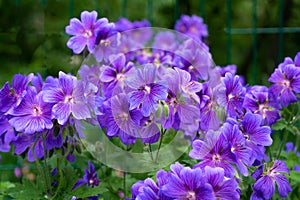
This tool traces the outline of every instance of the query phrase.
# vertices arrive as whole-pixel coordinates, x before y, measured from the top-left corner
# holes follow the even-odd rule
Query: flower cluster
[[[243,77],[236,75],[236,66],[215,67],[208,46],[202,41],[208,34],[207,28],[202,19],[196,16],[183,16],[176,24],[175,29],[180,32],[151,29],[147,20],[132,22],[122,18],[115,23],[109,23],[106,18],[97,19],[97,11],[83,11],[80,19],[72,18],[65,32],[72,36],[66,44],[77,55],[86,50],[96,62],[91,65],[83,64],[78,71],[80,78],[60,71],[57,78],[47,77],[44,82],[40,75],[31,74],[27,76],[18,74],[13,77],[12,86],[7,82],[0,91],[0,151],[8,152],[13,144],[15,154],[27,154],[29,161],[48,158],[54,150],[59,150],[70,161],[74,161],[74,150],[81,151],[81,139],[86,136],[82,130],[81,119],[103,129],[108,138],[118,138],[124,145],[130,145],[140,141],[145,145],[155,143],[170,129],[183,132],[193,148],[189,153],[189,157],[200,162],[192,166],[185,167],[178,163],[171,165],[171,172],[161,170],[156,173],[156,184],[151,178],[135,183],[132,187],[132,199],[240,199],[239,175],[248,176],[250,168],[257,168],[252,176],[257,181],[253,186],[252,199],[269,199],[274,195],[276,181],[280,196],[286,197],[292,189],[283,173],[289,174],[289,170],[283,161],[275,160],[273,166],[263,171],[269,160],[265,149],[273,144],[271,127],[280,119],[282,109],[292,103],[297,102],[300,91],[300,51],[294,59],[287,58],[280,64],[268,80],[274,84],[269,87],[258,85],[252,86],[246,85]],[[76,182],[73,189],[85,184],[92,187],[99,185],[99,180],[94,167],[89,161],[89,170],[85,169],[85,176]],[[262,184],[267,184],[268,190]]]
[[[132,199],[139,199],[148,200],[159,199],[163,200],[184,199],[192,200],[221,199],[239,199],[240,196],[238,186],[238,181],[234,178],[229,179],[225,177],[224,169],[219,167],[213,168],[207,165],[203,171],[199,168],[191,169],[191,168],[183,166],[178,162],[170,166],[171,171],[167,172],[163,170],[158,171],[156,175],[156,184],[152,179],[148,178],[146,180],[135,183],[132,187]]]

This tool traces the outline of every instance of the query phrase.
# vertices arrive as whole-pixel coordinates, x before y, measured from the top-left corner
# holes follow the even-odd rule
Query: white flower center
[[[228,96],[228,101],[229,101],[234,98],[234,95],[230,93]]]
[[[150,87],[146,85],[144,88],[144,89],[148,95],[149,93],[150,95],[151,88]]]
[[[110,46],[110,41],[108,40],[101,40],[100,43],[101,46],[107,46],[105,47]]]
[[[212,156],[212,160],[216,162],[219,162],[221,160],[221,156],[219,154],[215,154]]]
[[[186,197],[187,199],[188,200],[196,200],[196,196],[194,191],[189,191]]]
[[[40,107],[38,105],[34,104],[33,107],[33,115],[36,116],[41,116],[42,115],[42,111]]]
[[[84,37],[88,38],[92,36],[93,34],[91,30],[85,30],[84,35]]]
[[[74,98],[71,96],[66,96],[64,102],[65,103],[74,103]]]
[[[287,88],[291,87],[290,86],[290,81],[289,80],[285,80],[281,83]]]

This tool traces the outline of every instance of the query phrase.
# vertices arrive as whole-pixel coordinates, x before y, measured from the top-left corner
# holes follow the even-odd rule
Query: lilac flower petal
[[[72,188],[72,190],[74,190],[83,185],[87,182],[86,181],[82,179],[79,179],[74,185]]]
[[[170,174],[169,179],[169,180],[168,184],[164,185],[161,190],[167,196],[171,197],[175,197],[186,196],[187,192],[187,190],[184,186],[184,182],[177,176],[173,174]]]
[[[279,172],[283,173],[287,173],[289,176],[289,171],[288,167],[287,167],[285,162],[284,161],[276,160],[275,160],[273,165],[272,167],[272,171],[276,172],[280,173]]]
[[[52,110],[54,117],[59,121],[57,122],[61,125],[64,125],[67,121],[69,119],[70,113],[71,112],[70,109],[70,105],[65,103],[60,102],[55,105],[54,105]]]
[[[294,77],[299,75],[300,73],[300,69],[299,67],[295,67],[292,63],[291,65],[286,65],[284,70],[285,74],[287,80],[292,80]]]
[[[275,69],[275,70],[268,80],[270,81],[268,82],[272,82],[275,83],[284,81],[284,77],[283,74],[280,69]]]
[[[87,39],[83,36],[74,36],[70,38],[67,43],[68,48],[72,49],[75,54],[80,54],[84,49],[87,42]]]
[[[150,94],[154,96],[155,97],[154,100],[166,100],[167,96],[168,95],[166,86],[159,84],[153,84],[153,85],[150,90]]]
[[[95,22],[96,22],[97,16],[98,15],[96,11],[89,12],[87,11],[83,11],[81,14],[81,19],[82,23],[86,29],[90,29],[94,28],[92,27]]]
[[[217,189],[216,194],[217,200],[218,198],[223,199],[238,200],[240,199],[240,195],[238,191],[237,192],[238,186],[238,184],[235,179],[232,179],[224,181],[224,183]]]
[[[106,66],[102,74],[101,75],[100,80],[103,82],[110,82],[114,80],[116,75],[116,71],[111,67],[110,66]]]
[[[207,180],[208,183],[214,188],[219,185],[219,184],[223,182],[224,178],[224,169],[219,167],[213,168],[209,166],[205,167],[205,176]]]
[[[45,102],[52,103],[56,103],[60,101],[63,101],[65,97],[64,96],[63,92],[57,88],[53,87],[49,85],[45,84],[44,88],[43,89],[44,93],[43,91],[43,99]]]
[[[151,115],[150,114],[155,112],[157,109],[157,102],[152,98],[153,97],[149,95],[145,95],[145,96],[142,106],[141,111],[143,115],[143,116],[147,117]]]
[[[294,78],[290,84],[290,85],[293,89],[293,91],[297,92],[295,93],[300,93],[300,76],[296,76],[298,77]]]
[[[262,126],[264,127],[257,128],[254,133],[250,135],[250,140],[251,140],[257,144],[264,146],[268,146],[272,145],[273,141],[270,135],[271,131],[270,127],[266,126]]]
[[[91,113],[89,108],[86,104],[79,102],[81,103],[75,103],[71,105],[72,115],[73,115],[75,119],[85,119],[93,117],[91,115]]]
[[[292,189],[287,179],[284,175],[280,174],[277,174],[273,176],[277,184],[279,193],[281,197],[287,197],[289,192],[293,191],[292,190]]]
[[[271,199],[275,191],[275,184],[271,178],[267,175],[257,180],[257,182],[253,185],[254,190],[262,193],[264,198],[267,199]]]
[[[283,106],[287,106],[291,103],[297,102],[297,99],[294,93],[289,89],[284,89],[280,98],[280,102],[281,102]]]
[[[72,18],[70,21],[70,25],[65,28],[66,33],[70,35],[75,35],[82,34],[84,32],[84,28],[81,22],[76,18]]]
[[[294,60],[294,62],[296,66],[300,67],[300,52],[298,52],[295,57]]]
[[[26,116],[22,117],[15,117],[10,119],[9,122],[16,130],[16,131],[20,132],[24,131],[30,122],[31,121],[31,117],[29,116]]]
[[[128,101],[130,104],[129,110],[132,110],[138,107],[144,99],[145,93],[142,91],[134,91],[130,93],[129,94],[129,99]]]
[[[25,129],[25,133],[31,134],[36,132],[40,132],[44,130],[45,129],[45,125],[43,120],[39,118],[31,118],[29,122]],[[52,126],[52,123],[51,124]]]
[[[191,169],[188,167],[186,167],[181,170],[180,175],[181,180],[188,186],[189,191],[195,191],[196,189],[200,187],[203,182],[202,179],[202,173],[201,169],[197,168],[195,169]]]
[[[180,173],[181,171],[184,167],[178,162],[176,162],[176,163],[171,165],[170,167],[171,171],[179,177],[180,177]]]

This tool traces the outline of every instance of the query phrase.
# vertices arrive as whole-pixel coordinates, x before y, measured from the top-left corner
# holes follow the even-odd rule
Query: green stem
[[[163,132],[161,129],[161,133],[162,133],[160,137],[159,145],[156,153],[155,161],[156,163],[159,155],[159,153],[160,149],[162,144],[163,138],[166,132],[166,129],[163,129]]]
[[[61,163],[61,157],[59,158],[58,156],[57,159],[57,166],[59,173],[59,180],[57,190],[55,192],[54,196],[52,198],[53,200],[56,199],[57,195],[59,194],[62,187],[63,177],[63,172],[61,166],[60,167]]]
[[[35,163],[37,167],[39,174],[41,175],[43,187],[44,189],[44,193],[46,194],[48,189],[46,181],[45,174],[44,174],[40,163],[36,155],[34,150],[35,150],[36,145],[39,139],[38,134],[37,132],[36,134],[36,138],[34,144],[32,148],[32,152],[35,160]]]
[[[284,137],[281,143],[280,148],[278,154],[276,158],[278,160],[280,156],[283,146],[287,138],[288,134],[286,130],[286,128],[284,132]]]
[[[123,189],[124,187],[123,191],[124,189],[124,195],[126,198],[126,173],[124,170],[123,175]]]
[[[45,141],[45,135],[42,135],[44,150],[44,162],[45,172],[45,176],[46,184],[50,191],[50,195],[52,193],[51,180],[49,173],[49,169],[47,163],[47,153]]]
[[[153,158],[152,147],[150,143],[149,144],[149,149],[150,155],[152,162],[154,159]]]

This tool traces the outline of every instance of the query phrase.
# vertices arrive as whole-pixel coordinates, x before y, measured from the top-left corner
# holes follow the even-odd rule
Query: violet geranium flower
[[[244,98],[245,93],[245,89],[242,84],[240,80],[240,77],[236,75],[235,76],[229,72],[228,71],[222,79],[223,81],[223,87],[220,88],[219,91],[218,99],[217,100],[220,106],[224,107],[228,113],[228,116],[234,118],[243,112],[241,110]]]
[[[169,174],[168,181],[162,188],[162,193],[169,197],[173,199],[188,199],[192,200],[193,199],[198,200],[215,199],[213,192],[213,189],[211,185],[205,181],[204,175],[200,168],[192,169],[188,167],[183,167],[181,164],[177,163],[171,166],[175,171]]]
[[[272,125],[273,124],[280,118],[279,111],[279,107],[277,104],[277,102],[270,98],[269,97],[268,89],[266,87],[262,86],[253,86],[247,93],[244,100],[243,104],[243,108],[244,108],[251,111],[251,112],[256,113],[261,115],[268,125]]]
[[[240,195],[238,191],[238,183],[235,178],[230,179],[226,179],[224,175],[224,169],[218,167],[214,168],[208,166],[206,167],[205,168],[205,177],[207,181],[213,188],[216,199],[225,200],[238,200],[240,199]]]
[[[84,94],[84,86],[82,81],[77,80],[77,78],[71,75],[66,74],[62,72],[59,72],[59,78],[45,83],[43,87],[43,100],[48,103],[53,103],[54,105],[52,109],[52,114],[58,121],[59,125],[64,125],[68,120],[71,113],[75,119],[84,119],[91,118],[91,113],[86,101]]]
[[[268,126],[261,126],[263,118],[259,115],[248,112],[248,113],[245,114],[244,118],[241,123],[242,125],[242,131],[246,140],[246,146],[250,147],[252,150],[252,155],[250,155],[250,164],[251,164],[256,160],[254,159],[261,160],[264,158],[264,146],[268,146],[272,145],[273,140],[272,139],[270,133],[271,135],[271,128]]]
[[[137,70],[135,76],[127,80],[127,85],[134,90],[128,94],[130,106],[129,110],[132,110],[139,107],[144,117],[148,117],[152,113],[153,113],[157,110],[158,100],[166,100],[168,94],[167,92],[167,88],[163,82],[155,80],[156,78],[156,67],[151,64],[147,64],[141,69]]]
[[[75,54],[80,54],[84,49],[87,46],[88,49],[91,54],[94,50],[98,33],[100,30],[109,25],[108,21],[106,18],[102,18],[98,20],[97,19],[97,15],[98,15],[96,11],[89,12],[84,10],[81,14],[81,21],[80,21],[76,18],[72,18],[70,21],[70,25],[68,25],[65,29],[66,33],[73,36],[68,40],[67,45],[70,49],[72,49]]]
[[[297,101],[296,95],[294,94],[299,93],[300,93],[300,67],[298,67],[288,59],[286,59],[285,62],[280,64],[270,77],[269,80],[270,82],[275,83],[269,88],[270,92],[274,97],[278,97],[279,98],[279,102],[284,106],[288,106],[289,104]]]
[[[84,170],[85,174],[84,173],[83,179],[79,179],[75,184],[72,189],[73,190],[74,190],[79,187],[85,184],[86,184],[86,187],[91,187],[98,186],[100,182],[99,178],[98,177],[97,173],[93,164],[89,161],[88,162],[89,169],[85,168]]]
[[[268,167],[266,172],[262,171],[263,166],[259,167],[253,174],[252,176],[256,179],[256,183],[254,184],[253,189],[254,190],[251,196],[251,200],[258,199],[271,199],[275,192],[275,181],[277,184],[279,193],[281,197],[287,197],[288,193],[292,191],[292,189],[286,177],[282,174],[280,173],[285,173],[289,175],[289,170],[285,162],[279,160],[275,160],[273,166],[269,168]]]
[[[176,22],[175,29],[175,30],[188,35],[189,36],[198,41],[202,41],[203,38],[208,36],[208,34],[207,25],[203,23],[203,19],[202,18],[195,15],[192,15],[191,17],[187,15],[182,15],[180,19]]]
[[[53,104],[44,102],[43,99],[43,92],[38,93],[38,95],[34,89],[28,89],[27,92],[20,105],[12,110],[9,114],[13,116],[8,122],[14,127],[16,131],[20,132],[24,132],[28,134],[31,134],[36,132],[40,132],[46,129],[50,130],[53,126],[53,122],[51,120],[51,112]]]
[[[0,114],[4,114],[11,109],[18,106],[21,102],[23,98],[26,94],[27,92],[28,84],[32,79],[34,76],[32,72],[31,74],[27,75],[29,76],[18,74],[14,75],[12,82],[12,86],[11,89],[8,82],[4,83],[6,84],[0,89]]]
[[[203,171],[204,170],[206,166],[215,167],[219,167],[223,168],[225,172],[225,176],[230,178],[234,176],[236,172],[236,171],[232,164],[236,164],[236,159],[235,155],[231,152],[231,147],[224,136],[225,135],[209,130],[206,135],[206,139],[205,141],[201,140],[198,139],[193,141],[192,148],[194,148],[190,151],[189,156],[192,158],[202,160],[202,161],[194,166],[194,168],[200,167]]]

